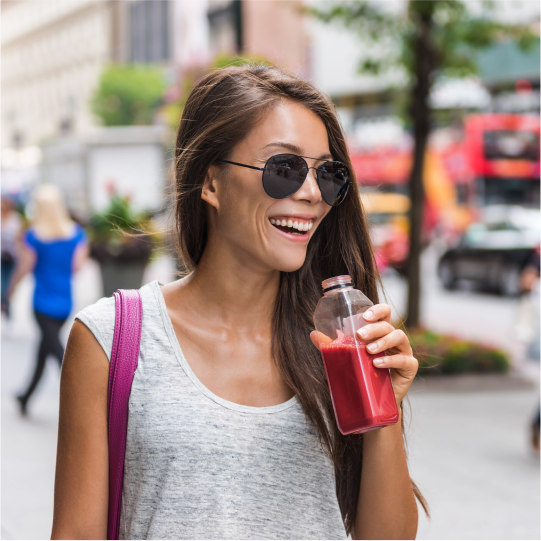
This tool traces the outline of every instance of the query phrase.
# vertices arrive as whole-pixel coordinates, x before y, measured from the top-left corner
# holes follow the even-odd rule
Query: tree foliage
[[[458,0],[410,0],[403,11],[391,11],[385,2],[350,1],[331,4],[327,7],[316,8],[311,10],[321,21],[337,23],[356,33],[368,47],[363,50],[363,59],[359,67],[361,72],[378,75],[401,66],[410,80],[416,76],[416,65],[413,44],[419,33],[423,31],[423,19],[430,19],[430,34],[427,38],[435,56],[434,75],[461,77],[476,74],[479,70],[474,52],[488,47],[498,41],[509,39],[518,42],[521,49],[526,50],[533,46],[538,37],[529,27],[518,24],[505,24],[494,19],[495,4],[491,2],[482,2],[479,14],[471,14],[466,3]]]
[[[165,88],[165,84],[161,72],[155,67],[132,65],[111,65],[104,70],[101,76],[99,84],[95,92],[91,103],[93,112],[102,122],[106,126],[147,125],[152,124],[155,111],[161,101]]]

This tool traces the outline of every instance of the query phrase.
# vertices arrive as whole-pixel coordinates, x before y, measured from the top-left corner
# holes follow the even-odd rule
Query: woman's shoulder
[[[96,339],[103,349],[110,361],[114,335],[116,314],[115,297],[105,297],[98,300],[97,302],[86,307],[76,314],[75,319],[80,321],[92,332]],[[160,320],[159,315],[160,310],[155,291],[160,286],[156,281],[142,286],[139,290],[143,304],[144,322],[158,324]]]
[[[74,223],[74,231],[73,238],[78,241],[85,240],[87,239],[87,235],[85,229],[79,224],[75,222]]]
[[[24,231],[23,237],[22,235],[24,245],[33,249],[37,250],[42,243],[40,241],[36,233],[34,228],[31,226]]]
[[[115,301],[114,297],[105,297],[98,300],[97,302],[86,307],[76,314],[75,319],[81,321],[92,333],[106,354],[109,360],[111,356],[115,322]]]

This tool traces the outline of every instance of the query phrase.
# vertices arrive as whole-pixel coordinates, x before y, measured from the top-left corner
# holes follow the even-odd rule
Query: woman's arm
[[[76,273],[80,270],[88,258],[89,254],[89,246],[86,241],[78,246],[74,254],[73,265],[73,269]]]
[[[536,281],[539,277],[539,271],[536,267],[532,266],[527,266],[522,272],[520,279],[521,287],[524,292],[531,292]]]
[[[401,419],[397,424],[363,434],[363,461],[355,530],[355,539],[415,539],[418,525],[418,512],[407,465],[402,436]]]
[[[18,244],[17,254],[18,253],[16,266],[7,291],[7,296],[9,299],[24,276],[33,271],[37,259],[36,252],[32,249],[26,246],[21,240]]]
[[[61,374],[59,427],[55,485],[52,539],[106,539],[107,533],[108,498],[108,450],[107,427],[107,392],[109,369],[109,362],[105,353],[92,334],[84,324],[76,320],[72,328],[66,349]]]
[[[355,530],[356,539],[415,539],[418,525],[418,512],[407,464],[403,442],[400,413],[400,418],[397,424],[363,434],[363,461]],[[395,398],[400,412],[402,402],[418,370],[418,362],[414,357],[408,338],[403,331],[394,329],[390,322],[391,311],[388,305],[380,304],[374,306],[364,314],[364,319],[372,322],[358,331],[359,338],[369,343],[367,347],[371,354],[384,353],[386,356],[376,360],[374,364],[379,367],[390,368]]]
[[[354,533],[354,539],[415,539],[418,525],[418,512],[407,464],[402,435],[401,416],[397,424],[363,434],[363,454],[362,471]],[[389,323],[391,312],[389,305],[381,304],[373,306],[363,317],[370,323],[358,331],[358,336],[362,341],[371,342],[367,347],[371,353],[387,352],[386,356],[375,360],[374,364],[379,367],[390,368],[396,402],[400,411],[400,406],[416,374],[418,366],[407,337],[401,330],[397,330]],[[314,331],[311,336],[313,342],[319,350],[319,342],[328,338]]]

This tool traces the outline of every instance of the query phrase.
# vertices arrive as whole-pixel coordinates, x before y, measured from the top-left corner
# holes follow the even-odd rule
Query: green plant
[[[155,112],[162,99],[165,88],[164,78],[159,70],[153,67],[130,65],[121,66],[117,65],[111,65],[104,70],[101,76],[99,84],[93,96],[91,103],[92,111],[102,122],[106,126],[147,125],[152,124]]]
[[[481,11],[477,16],[468,6],[468,2],[457,0],[411,0],[400,10],[390,9],[387,2],[350,1],[330,2],[310,11],[324,22],[336,22],[358,34],[363,39],[362,46],[364,59],[359,68],[361,72],[375,75],[400,71],[408,80],[408,115],[412,123],[415,145],[409,183],[411,200],[410,223],[410,250],[408,264],[408,297],[407,320],[409,328],[418,327],[420,318],[420,257],[422,246],[422,232],[424,201],[423,175],[425,151],[432,123],[432,112],[429,105],[429,97],[432,86],[439,76],[462,77],[477,73],[478,69],[474,53],[504,39],[516,41],[522,49],[532,48],[538,40],[530,26],[498,22],[490,11],[498,2],[480,2]]]
[[[423,329],[419,329],[409,333],[410,341],[415,355],[419,362],[419,375],[425,376],[447,374],[480,373],[507,373],[511,366],[508,355],[503,351],[470,341],[464,341],[452,336],[444,335]]]
[[[139,228],[144,227],[148,221],[148,215],[145,213],[134,213],[128,197],[123,197],[115,192],[111,197],[108,207],[105,212],[95,214],[90,218],[91,241],[98,242],[105,242],[113,244],[122,244],[126,238],[126,233],[133,233]]]
[[[150,216],[144,212],[134,212],[129,199],[113,192],[106,212],[94,214],[89,221],[88,228],[91,247],[91,256],[100,261],[114,259],[127,261],[149,258],[153,247],[153,237]]]

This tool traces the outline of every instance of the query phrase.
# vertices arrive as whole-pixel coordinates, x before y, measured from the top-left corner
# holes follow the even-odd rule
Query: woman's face
[[[244,265],[289,272],[299,269],[305,261],[308,242],[331,207],[323,201],[315,176],[315,169],[310,169],[307,177],[300,189],[290,197],[278,200],[267,195],[262,184],[262,171],[231,165],[225,176],[219,176],[219,167],[211,167],[201,196],[210,204],[211,234],[218,236],[217,241],[228,245]],[[243,141],[234,150],[228,160],[248,165],[263,168],[268,158],[277,154],[286,153],[314,157],[305,159],[309,167],[318,167],[322,161],[331,159],[326,128],[321,119],[307,108],[294,102],[284,101],[271,110]]]

